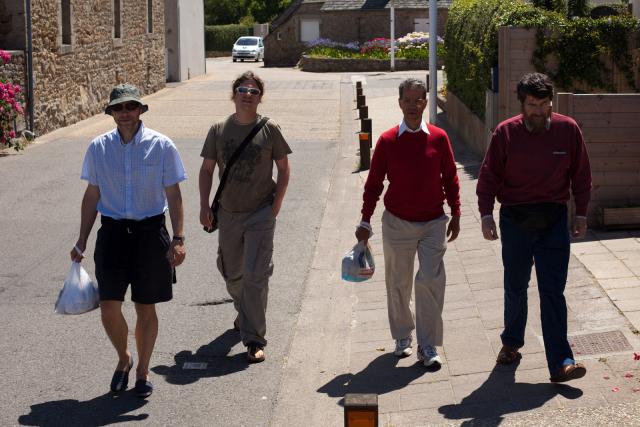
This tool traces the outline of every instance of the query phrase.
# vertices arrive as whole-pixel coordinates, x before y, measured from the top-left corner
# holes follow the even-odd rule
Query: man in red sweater
[[[425,84],[419,80],[410,78],[399,85],[399,105],[403,113],[403,121],[381,135],[376,145],[363,195],[362,220],[356,231],[358,241],[367,240],[372,233],[370,219],[383,189],[385,176],[389,183],[384,199],[385,210],[382,216],[382,232],[389,321],[392,336],[396,341],[395,355],[403,358],[412,354],[412,331],[416,329],[418,345],[418,358],[427,367],[440,367],[441,361],[435,346],[442,346],[443,327],[442,314],[446,278],[443,260],[447,244],[446,235],[451,242],[458,236],[460,228],[460,189],[452,149],[447,135],[443,130],[424,122],[422,116],[427,104]],[[413,283],[414,261],[418,253],[419,269],[415,277],[415,319],[410,307]],[[445,198],[451,209],[452,218],[449,222],[442,208]]]
[[[495,131],[481,168],[477,188],[478,201],[484,239],[498,240],[497,228],[492,215],[495,197],[501,203],[500,220],[505,297],[504,302],[504,330],[501,335],[502,346],[497,359],[498,364],[512,364],[522,357],[518,351],[523,345],[528,310],[527,291],[532,265],[535,264],[539,295],[543,337],[547,362],[552,382],[561,382],[582,377],[587,372],[583,365],[575,362],[567,337],[567,308],[564,295],[570,251],[567,205],[571,191],[574,197],[576,214],[571,231],[574,237],[584,237],[587,228],[586,215],[591,189],[591,174],[588,156],[580,129],[573,119],[552,112],[553,84],[545,74],[533,73],[524,76],[518,84],[517,91],[522,113],[499,124]]]

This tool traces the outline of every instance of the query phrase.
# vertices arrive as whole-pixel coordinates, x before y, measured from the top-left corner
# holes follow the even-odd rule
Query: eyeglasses
[[[135,102],[129,102],[125,103],[115,104],[109,108],[113,111],[119,112],[123,110],[124,109],[128,111],[134,111],[140,107],[140,104]]]
[[[259,89],[255,88],[248,87],[242,86],[240,86],[236,88],[236,93],[243,94],[260,95],[261,91]]]

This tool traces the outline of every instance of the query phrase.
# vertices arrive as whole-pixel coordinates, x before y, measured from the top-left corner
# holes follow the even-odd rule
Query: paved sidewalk
[[[457,240],[449,245],[446,256],[447,282],[444,312],[444,345],[441,351],[444,363],[439,371],[429,372],[412,356],[401,360],[393,356],[394,343],[388,329],[380,221],[383,205],[381,200],[371,221],[375,234],[370,241],[378,265],[373,280],[352,284],[341,281],[338,273],[340,257],[356,242],[353,235],[359,215],[365,173],[354,174],[357,146],[353,132],[359,128],[355,111],[347,107],[343,98],[343,142],[316,251],[316,258],[293,344],[274,425],[294,414],[304,415],[310,425],[341,425],[343,409],[339,406],[345,393],[363,392],[379,394],[380,425],[403,426],[470,423],[476,425],[518,424],[527,425],[582,423],[588,425],[600,424],[633,425],[640,399],[640,361],[634,360],[634,351],[640,352],[640,338],[632,322],[637,326],[640,303],[637,286],[640,254],[638,235],[625,235],[624,239],[611,240],[611,234],[591,233],[591,240],[573,245],[566,295],[569,308],[569,331],[577,358],[587,366],[588,374],[582,379],[559,385],[549,383],[541,336],[539,301],[534,272],[529,293],[530,308],[522,362],[516,367],[496,367],[495,360],[500,347],[503,303],[501,249],[500,242],[486,242],[481,235],[475,188],[480,161],[462,146],[454,133],[450,132],[456,153],[462,189],[462,230]],[[397,88],[403,73],[367,75],[364,90],[373,124],[374,142],[381,132],[400,121],[401,113],[397,105]],[[342,96],[355,92],[345,75]],[[320,396],[305,396],[315,387]]]

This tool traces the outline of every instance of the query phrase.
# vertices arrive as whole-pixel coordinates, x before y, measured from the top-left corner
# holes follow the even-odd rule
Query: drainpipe
[[[34,133],[34,95],[33,56],[33,44],[32,23],[31,4],[31,0],[26,0],[26,10],[27,42],[27,77],[28,81],[27,96],[27,103],[29,119],[28,128],[30,132]]]

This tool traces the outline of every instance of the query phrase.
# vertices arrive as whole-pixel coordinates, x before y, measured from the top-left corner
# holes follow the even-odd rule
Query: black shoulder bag
[[[229,160],[222,175],[221,179],[213,200],[211,207],[213,214],[212,227],[210,228],[205,226],[204,230],[209,233],[214,232],[218,227],[218,218],[219,200],[230,170],[233,165],[240,155],[243,150],[263,127],[269,119],[268,117],[262,117],[261,119],[254,127],[235,151]]]

